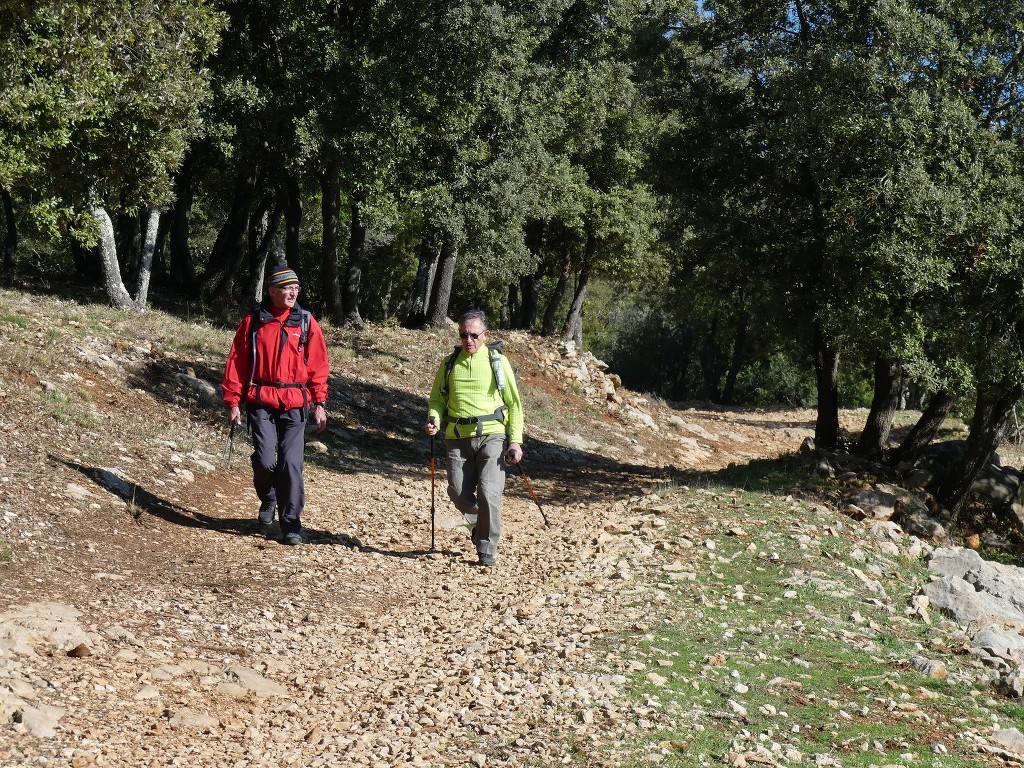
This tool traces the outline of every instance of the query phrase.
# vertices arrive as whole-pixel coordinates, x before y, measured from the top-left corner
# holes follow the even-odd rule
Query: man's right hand
[[[427,435],[432,436],[436,435],[439,429],[438,425],[435,419],[431,418],[425,423],[424,429]]]
[[[229,424],[240,424],[242,420],[241,415],[240,408],[237,406],[235,406],[230,409],[228,418]]]

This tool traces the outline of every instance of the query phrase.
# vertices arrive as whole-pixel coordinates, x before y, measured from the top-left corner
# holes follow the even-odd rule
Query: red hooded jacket
[[[238,326],[228,357],[222,382],[222,398],[229,408],[245,404],[258,404],[281,411],[326,402],[329,367],[326,345],[322,330],[314,317],[310,316],[306,348],[301,348],[301,309],[297,306],[278,310],[266,302],[257,311],[259,323],[256,335],[255,368],[250,372],[253,365],[251,338],[253,313],[247,314]]]

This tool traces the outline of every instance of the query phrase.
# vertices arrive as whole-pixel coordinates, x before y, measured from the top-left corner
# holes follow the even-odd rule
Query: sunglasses
[[[465,340],[467,339],[476,340],[486,332],[486,331],[479,333],[459,332],[459,338]]]

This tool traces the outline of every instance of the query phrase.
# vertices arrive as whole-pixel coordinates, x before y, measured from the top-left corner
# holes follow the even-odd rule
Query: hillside
[[[434,765],[617,764],[637,758],[671,760],[673,747],[629,746],[623,735],[651,718],[628,702],[650,627],[664,619],[671,600],[645,596],[644,585],[700,590],[671,597],[701,605],[727,565],[696,568],[705,536],[776,536],[790,523],[804,536],[824,530],[872,551],[857,528],[820,503],[780,496],[783,529],[756,514],[761,503],[737,502],[738,490],[718,492],[722,469],[794,452],[813,429],[813,413],[678,407],[617,388],[595,362],[525,334],[502,334],[526,400],[526,469],[551,528],[519,478],[509,478],[505,533],[496,570],[482,571],[437,476],[436,551],[431,553],[431,489],[428,442],[420,430],[431,376],[455,337],[453,329],[415,332],[391,326],[327,330],[332,364],[329,430],[307,445],[307,545],[291,549],[256,536],[246,438],[237,436],[230,468],[224,466],[227,431],[215,389],[233,329],[153,311],[139,318],[66,298],[0,291],[0,347],[6,360],[0,383],[0,682],[0,765]],[[806,556],[781,552],[783,562]]]

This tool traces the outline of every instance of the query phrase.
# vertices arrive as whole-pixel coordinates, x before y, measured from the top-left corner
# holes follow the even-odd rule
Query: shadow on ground
[[[260,535],[255,518],[220,517],[203,513],[174,503],[133,482],[124,479],[110,469],[87,466],[49,453],[48,460],[75,471],[124,501],[129,507],[129,511],[138,524],[142,525],[147,514],[171,524],[189,528],[201,528],[227,534],[247,537]],[[322,544],[354,546],[344,535],[338,536],[330,532],[304,527],[303,536],[308,544]]]
[[[329,381],[328,428],[321,434],[308,433],[307,438],[325,444],[326,452],[307,451],[306,462],[326,470],[346,474],[374,473],[392,477],[397,482],[407,482],[410,474],[418,474],[430,464],[430,439],[421,431],[427,407],[427,397],[334,373]],[[542,503],[570,504],[639,493],[654,483],[666,482],[676,474],[671,468],[657,468],[620,461],[543,440],[528,439],[524,467]],[[211,394],[222,373],[212,366],[174,358],[165,358],[151,362],[131,378],[130,384],[175,407],[189,406],[193,416],[212,424],[224,423],[224,409]],[[206,396],[202,398],[181,383],[185,378],[207,383]],[[436,439],[434,447],[439,468],[444,466],[445,445],[443,439]],[[236,435],[235,455],[241,458],[247,453],[244,433]],[[512,487],[517,481],[510,478]]]

